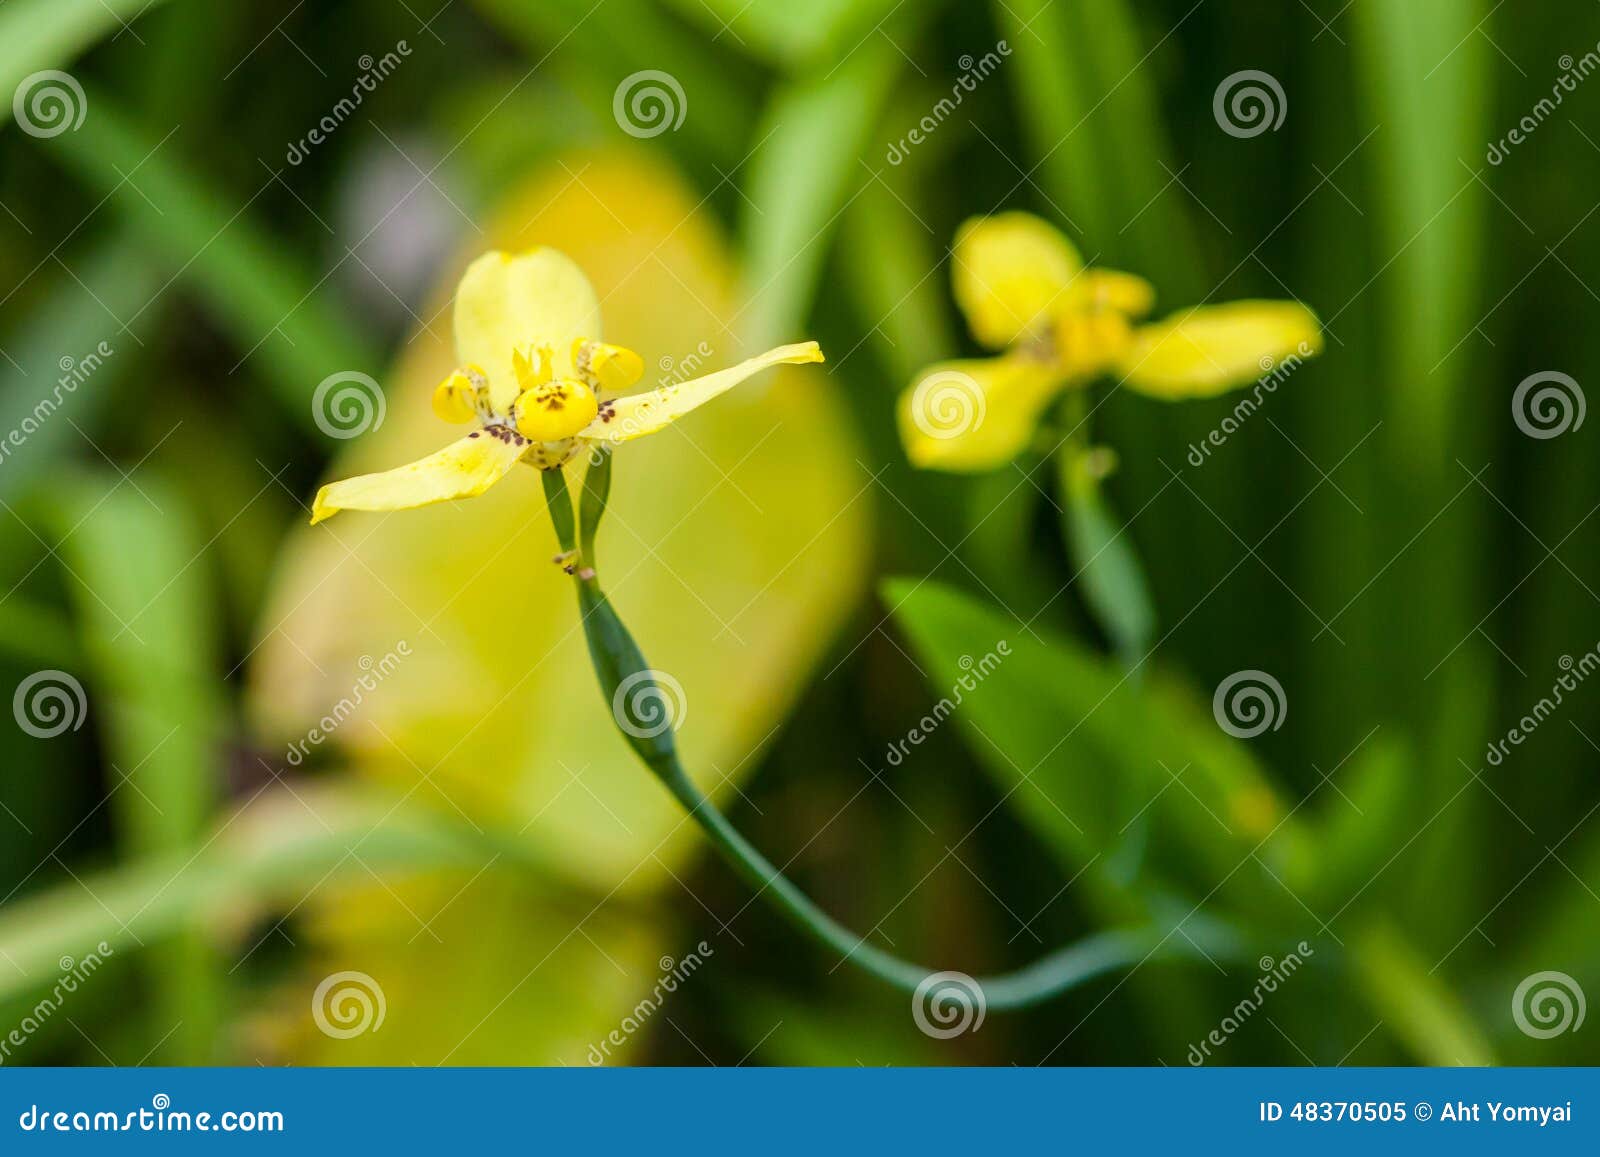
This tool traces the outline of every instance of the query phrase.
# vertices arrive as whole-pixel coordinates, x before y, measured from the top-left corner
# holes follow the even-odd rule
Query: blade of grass
[[[798,80],[780,87],[770,102],[755,136],[759,143],[749,165],[743,232],[750,292],[741,328],[752,348],[763,348],[798,330],[809,313],[832,232],[849,199],[848,195],[867,175],[860,159],[903,61],[898,48],[881,37],[862,47],[855,55],[826,76]]]
[[[114,393],[117,381],[133,366],[138,338],[130,331],[122,334],[120,318],[132,315],[161,285],[156,267],[129,238],[119,237],[103,243],[85,259],[73,256],[74,270],[63,273],[21,323],[15,343],[6,342],[21,371],[7,371],[8,388],[0,392],[0,436],[9,439],[0,449],[0,500],[10,502],[78,436],[73,426],[92,434],[98,426],[98,416]]]
[[[24,77],[43,69],[63,67],[112,31],[135,19],[164,0],[13,0],[0,8],[0,92],[12,93]]]
[[[109,804],[124,853],[134,857],[190,852],[197,846],[222,788],[222,755],[230,724],[221,694],[220,646],[214,614],[218,599],[205,580],[211,572],[179,493],[149,474],[129,481],[87,474],[57,481],[50,491],[66,535],[61,551],[76,581],[91,694],[91,713],[107,751]],[[212,1061],[224,1004],[225,974],[203,930],[197,926],[158,951],[149,974],[153,990],[151,1040],[164,1040],[163,1055],[181,1064]]]
[[[585,0],[542,0],[534,5],[515,0],[474,0],[485,17],[524,45],[536,69],[550,66],[564,74],[592,108],[613,108],[628,81],[640,72],[666,72],[682,94],[669,92],[670,117],[682,111],[681,129],[700,155],[729,164],[737,162],[751,127],[751,101],[726,59],[650,4],[634,0],[607,0],[599,5]]]
[[[585,910],[599,901],[523,841],[484,835],[385,793],[300,785],[263,792],[226,820],[195,850],[142,857],[8,904],[0,915],[0,951],[17,965],[0,971],[0,1000],[44,986],[58,977],[61,956],[80,957],[103,940],[115,952],[159,945],[197,925],[213,928],[276,904],[298,905],[310,891],[348,879],[370,883],[372,875],[447,869],[477,870],[496,856],[557,893],[577,888]]]
[[[311,400],[316,384],[333,372],[376,368],[377,356],[364,339],[360,329],[331,296],[312,297],[322,281],[305,268],[275,239],[246,215],[255,197],[237,198],[206,185],[181,162],[174,138],[156,138],[115,111],[115,100],[90,91],[93,112],[78,129],[43,143],[88,186],[106,196],[135,232],[173,271],[168,285],[181,278],[193,286],[220,323],[231,332],[246,360],[259,355],[288,414],[309,430],[317,429]],[[272,178],[263,171],[263,190],[269,182]]]
[[[1462,388],[1466,361],[1455,350],[1473,327],[1482,262],[1484,220],[1482,188],[1459,158],[1476,156],[1487,138],[1486,109],[1492,84],[1488,46],[1477,33],[1486,17],[1482,0],[1424,0],[1399,6],[1378,0],[1357,0],[1352,9],[1355,51],[1378,129],[1370,146],[1380,192],[1376,207],[1382,263],[1370,284],[1381,319],[1389,406],[1384,428],[1390,471],[1389,544],[1398,562],[1387,582],[1393,590],[1427,591],[1425,600],[1398,600],[1390,651],[1379,667],[1388,673],[1390,701],[1406,707],[1422,769],[1418,806],[1422,817],[1444,812],[1419,841],[1412,880],[1418,922],[1450,941],[1480,907],[1482,858],[1473,854],[1484,807],[1482,793],[1470,790],[1450,808],[1465,773],[1456,760],[1461,752],[1482,750],[1486,714],[1480,701],[1492,677],[1479,647],[1463,644],[1478,620],[1482,602],[1475,580],[1479,529],[1475,502],[1451,502],[1462,480],[1454,459],[1474,460],[1481,412]],[[1429,527],[1426,550],[1402,549],[1425,526]],[[1453,881],[1443,894],[1429,885],[1440,878]]]
[[[754,3],[747,0],[670,0],[686,19],[696,21],[716,41],[732,44],[767,61],[792,70],[835,63],[840,55],[856,46],[907,0],[808,0],[806,4]]]

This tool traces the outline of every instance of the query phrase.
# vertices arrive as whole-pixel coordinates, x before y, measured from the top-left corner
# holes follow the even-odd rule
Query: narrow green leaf
[[[290,791],[269,791],[223,822],[196,850],[136,857],[102,872],[79,872],[82,878],[8,904],[0,916],[0,951],[16,965],[0,970],[0,1000],[45,987],[57,977],[61,956],[80,958],[104,940],[117,953],[161,945],[197,926],[212,928],[275,904],[296,905],[314,888],[350,879],[370,883],[372,875],[459,868],[474,871],[497,855],[555,891],[571,887],[584,897],[589,893],[522,841],[483,836],[426,808],[375,791],[323,788],[302,784]],[[600,898],[593,895],[582,903],[589,909]]]
[[[1483,1066],[1497,1063],[1491,1046],[1436,968],[1430,968],[1391,926],[1379,923],[1348,939],[1347,947],[1353,968],[1376,1012],[1382,1017],[1388,1031],[1406,1043],[1422,1063],[1438,1066]]]
[[[741,327],[753,348],[761,348],[795,338],[809,312],[835,225],[851,191],[869,176],[860,158],[903,61],[898,49],[881,36],[866,44],[830,74],[798,80],[778,89],[755,135],[761,143],[749,164],[749,207],[743,225],[750,296]]]
[[[63,68],[106,35],[132,21],[164,0],[12,0],[0,8],[0,92],[11,95],[24,77],[42,69]]]
[[[11,503],[29,480],[54,463],[63,452],[81,441],[78,429],[93,437],[99,426],[98,416],[115,393],[116,384],[138,358],[137,335],[121,331],[121,318],[131,317],[159,289],[162,279],[155,264],[127,237],[107,241],[84,257],[72,257],[75,275],[62,273],[22,321],[15,341],[4,342],[21,371],[6,367],[7,388],[0,392],[0,487],[0,499]]]
[[[1172,888],[1189,887],[1196,880],[1227,880],[1218,902],[1234,902],[1258,921],[1289,914],[1284,893],[1266,869],[1291,859],[1305,836],[1245,746],[1222,731],[1210,709],[1159,678],[1137,687],[1117,667],[1066,639],[1040,637],[966,595],[932,583],[890,580],[883,592],[940,701],[935,714],[952,718],[973,754],[995,776],[1009,804],[1073,870],[1117,852],[1130,831],[1142,820],[1151,824],[1150,883],[1167,880]]]
[[[1124,669],[1135,679],[1150,652],[1157,622],[1142,564],[1126,529],[1112,516],[1101,487],[1109,450],[1088,447],[1071,438],[1056,455],[1065,509],[1063,513],[1064,528],[1083,597],[1110,640]]]
[[[221,693],[220,642],[212,613],[220,601],[205,581],[212,572],[179,493],[148,474],[133,481],[90,474],[59,479],[49,492],[66,536],[61,549],[72,576],[84,632],[91,715],[107,749],[109,805],[124,853],[136,857],[193,851],[222,791],[222,756],[230,722]],[[151,970],[156,996],[151,1013],[156,1037],[177,1026],[168,1041],[171,1059],[195,1064],[211,1060],[221,1016],[225,978],[214,949],[198,927],[159,952]]]
[[[261,358],[289,415],[309,429],[317,429],[312,401],[316,385],[333,373],[374,368],[378,360],[359,329],[333,299],[307,292],[320,282],[247,215],[253,196],[226,194],[201,182],[181,162],[181,128],[161,139],[117,114],[114,99],[90,90],[94,111],[78,129],[44,142],[44,147],[113,205],[148,246],[178,276],[194,286],[218,321],[229,329],[245,361]],[[126,319],[135,323],[149,302]],[[272,180],[263,170],[263,186]],[[248,388],[242,377],[237,388]]]
[[[637,0],[607,0],[602,5],[583,0],[545,0],[532,4],[514,0],[476,0],[476,5],[486,18],[523,43],[536,67],[550,67],[567,76],[591,107],[618,110],[618,131],[668,142],[680,129],[700,155],[731,164],[739,160],[751,128],[751,102],[722,55],[648,3]]]

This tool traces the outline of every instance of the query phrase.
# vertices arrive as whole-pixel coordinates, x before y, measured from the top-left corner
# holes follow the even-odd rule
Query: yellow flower
[[[570,259],[551,248],[537,248],[515,255],[493,250],[471,263],[456,291],[454,321],[460,367],[435,389],[432,409],[439,418],[457,424],[476,422],[479,428],[428,457],[389,471],[337,481],[321,487],[313,505],[313,525],[343,510],[383,511],[414,508],[446,500],[478,496],[503,478],[519,460],[543,470],[556,469],[587,447],[618,444],[656,431],[762,370],[774,365],[822,362],[824,357],[815,341],[782,346],[718,372],[629,395],[612,396],[638,383],[644,362],[634,351],[600,342],[599,302],[586,277]]]
[[[1049,223],[1021,211],[968,220],[959,230],[953,250],[952,289],[978,343],[1002,352],[1000,357],[951,361],[929,367],[900,397],[898,417],[903,444],[913,465],[950,471],[983,471],[1006,464],[1029,445],[1041,417],[1060,392],[1111,374],[1136,391],[1165,400],[1212,396],[1257,379],[1291,358],[1313,357],[1322,347],[1320,322],[1307,307],[1292,301],[1245,301],[1188,310],[1156,323],[1138,324],[1154,305],[1154,288],[1136,275],[1085,266],[1073,245]]]

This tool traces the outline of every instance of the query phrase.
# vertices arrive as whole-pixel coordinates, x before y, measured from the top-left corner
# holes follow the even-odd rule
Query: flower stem
[[[636,702],[665,702],[644,657],[602,590],[594,573],[594,537],[610,491],[610,453],[601,449],[591,461],[580,506],[581,526],[576,532],[565,479],[560,469],[543,473],[545,488],[558,538],[564,550],[579,553],[576,574],[583,625],[596,671],[622,736],[702,830],[732,868],[801,930],[868,973],[897,988],[914,993],[939,971],[901,959],[872,945],[824,912],[742,835],[691,780],[678,757],[669,718],[637,718]],[[1109,970],[1133,966],[1154,955],[1233,954],[1232,938],[1203,931],[1192,940],[1187,933],[1173,944],[1175,928],[1164,933],[1151,925],[1093,934],[1011,973],[975,979],[985,1008],[998,1010],[1020,1008],[1046,1000]]]

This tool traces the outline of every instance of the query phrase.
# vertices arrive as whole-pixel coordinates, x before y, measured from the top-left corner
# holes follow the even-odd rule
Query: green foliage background
[[[47,666],[85,672],[106,708],[89,728],[49,742],[0,726],[0,1031],[28,1015],[54,960],[117,939],[112,966],[8,1060],[44,1063],[239,1062],[296,1055],[271,1029],[302,961],[290,935],[237,970],[238,946],[300,919],[282,898],[338,866],[341,832],[257,843],[221,867],[189,868],[233,803],[260,785],[239,698],[277,550],[336,448],[311,424],[310,391],[336,365],[380,376],[411,325],[406,312],[327,272],[351,234],[340,214],[394,152],[369,125],[436,159],[449,194],[406,228],[458,240],[515,179],[568,147],[620,139],[611,100],[623,76],[661,68],[689,94],[682,129],[653,138],[738,239],[751,342],[815,335],[829,352],[872,474],[878,579],[751,778],[733,818],[831,911],[909,956],[975,973],[1006,969],[1133,913],[1193,913],[1238,935],[1235,957],[1158,959],[948,1042],[919,1035],[903,1001],[812,948],[705,857],[674,914],[683,945],[716,939],[718,955],[631,1046],[639,1063],[1179,1063],[1255,984],[1257,959],[1314,944],[1314,963],[1215,1052],[1216,1063],[1591,1063],[1594,1026],[1544,1041],[1516,1030],[1511,993],[1527,974],[1556,969],[1600,995],[1600,689],[1585,685],[1497,767],[1484,754],[1599,637],[1594,425],[1538,441],[1512,421],[1513,389],[1538,370],[1596,383],[1598,89],[1581,85],[1498,165],[1486,154],[1600,38],[1600,10],[1576,4],[1546,22],[1482,0],[995,0],[818,0],[460,0],[446,4],[201,5],[190,0],[9,0],[0,10],[0,93],[41,69],[70,69],[90,103],[81,127],[48,140],[0,131],[0,429],[18,428],[71,356],[110,336],[118,351],[61,414],[0,463],[0,687]],[[893,399],[920,366],[970,347],[947,292],[947,244],[965,217],[1024,207],[1062,224],[1092,260],[1149,276],[1169,306],[1249,296],[1301,298],[1325,320],[1329,347],[1198,468],[1186,456],[1238,399],[1169,406],[1113,391],[1095,395],[1094,440],[1118,452],[1104,501],[1147,574],[1158,643],[1130,679],[1096,626],[1056,507],[1068,494],[1046,461],[972,479],[912,472],[893,433]],[[368,859],[396,873],[480,866],[489,853],[442,813],[390,828]],[[1232,740],[1211,719],[1211,690],[1246,667],[1272,672],[1287,694],[1283,726],[1252,740]],[[1288,94],[1283,127],[1245,140],[1220,132],[1212,110],[1217,85],[1244,68],[1272,73]],[[406,39],[415,54],[300,166],[283,154],[347,89],[353,60]],[[1018,652],[914,757],[893,765],[882,755],[997,638]],[[999,40],[1011,54],[902,165],[885,154]],[[548,882],[562,867],[508,838],[509,861]],[[263,462],[290,462],[266,501],[250,503]],[[499,1060],[559,1061],[509,1039]],[[390,1063],[438,1062],[399,1041]]]

